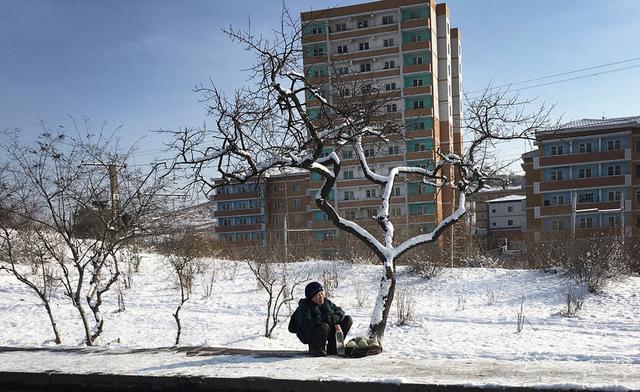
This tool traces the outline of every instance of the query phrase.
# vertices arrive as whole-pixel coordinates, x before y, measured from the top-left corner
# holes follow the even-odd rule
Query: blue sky
[[[191,88],[212,79],[229,92],[247,81],[242,69],[252,58],[220,32],[220,27],[231,25],[244,28],[250,21],[254,32],[267,32],[278,25],[281,2],[272,0],[255,1],[77,0],[0,0],[0,130],[18,128],[28,137],[39,134],[41,119],[54,129],[61,125],[68,130],[72,125],[68,115],[80,120],[86,117],[98,128],[105,122],[107,131],[121,125],[121,144],[128,145],[143,137],[135,157],[139,164],[161,155],[159,137],[147,131],[200,125],[207,120],[205,107]],[[452,25],[461,29],[463,50],[463,84],[466,91],[478,90],[490,82],[494,85],[531,79],[640,57],[640,1],[542,0],[535,1],[489,0],[450,0]],[[521,91],[522,95],[557,104],[556,115],[568,119],[640,115],[640,59],[567,77],[636,66],[630,69]],[[353,4],[358,1],[296,0],[287,2],[292,13],[340,5]],[[518,156],[520,147],[514,147],[508,154]]]

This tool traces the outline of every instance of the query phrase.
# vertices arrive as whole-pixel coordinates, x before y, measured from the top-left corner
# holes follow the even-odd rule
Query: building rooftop
[[[527,196],[521,195],[510,195],[499,198],[485,201],[488,203],[501,202],[518,201],[525,200]]]
[[[541,135],[546,135],[556,133],[562,133],[586,131],[598,129],[608,129],[632,127],[640,127],[640,116],[633,116],[629,117],[624,117],[604,119],[582,119],[555,126],[542,130],[536,132],[536,136]]]

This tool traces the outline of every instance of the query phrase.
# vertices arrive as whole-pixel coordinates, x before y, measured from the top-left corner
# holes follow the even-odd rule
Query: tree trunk
[[[53,331],[55,338],[55,343],[57,344],[61,344],[61,340],[57,327],[57,325],[53,316],[51,308],[48,300],[43,299],[44,305],[47,311]]]
[[[82,322],[85,334],[86,344],[88,346],[93,346],[93,341],[91,337],[91,332],[87,318],[83,308],[79,301],[73,301],[76,302],[75,306],[77,309],[80,315]]]
[[[381,345],[385,330],[389,312],[391,307],[394,296],[396,283],[395,267],[392,259],[385,263],[383,274],[381,279],[379,293],[374,308],[369,328],[369,337],[376,339]]]
[[[176,347],[179,343],[181,334],[181,324],[179,316],[179,313],[184,303],[183,301],[177,308],[175,313],[173,315],[177,325],[177,331],[175,343]]]

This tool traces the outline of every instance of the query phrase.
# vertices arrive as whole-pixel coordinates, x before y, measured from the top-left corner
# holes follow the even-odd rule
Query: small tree
[[[159,249],[164,254],[173,277],[179,290],[180,298],[177,308],[173,315],[177,328],[175,345],[179,344],[182,331],[182,326],[179,314],[181,309],[189,299],[192,293],[196,275],[201,268],[202,258],[210,254],[210,245],[207,240],[200,237],[192,231],[179,235],[175,235],[170,239],[160,244]]]
[[[499,142],[516,138],[533,139],[534,130],[547,126],[549,111],[544,106],[529,113],[524,110],[530,102],[503,91],[487,90],[478,97],[469,100],[466,122],[472,138],[463,156],[449,151],[436,151],[432,167],[409,167],[402,163],[388,169],[388,173],[375,172],[365,151],[383,145],[392,139],[403,140],[403,129],[397,118],[384,110],[392,97],[383,93],[384,87],[367,79],[366,74],[341,78],[337,71],[329,78],[300,73],[303,51],[299,44],[301,35],[299,26],[284,10],[281,27],[272,40],[254,36],[250,31],[225,30],[229,36],[255,54],[257,61],[251,69],[254,85],[240,89],[231,97],[227,97],[215,86],[198,88],[208,102],[210,114],[215,117],[215,129],[184,129],[173,132],[174,140],[171,146],[176,150],[176,165],[193,167],[193,181],[204,188],[207,192],[221,185],[259,180],[270,170],[292,168],[307,170],[323,180],[322,186],[315,196],[315,204],[337,228],[358,238],[377,256],[383,268],[379,288],[369,327],[369,335],[381,342],[394,294],[396,282],[395,267],[397,260],[409,250],[435,241],[464,215],[466,196],[479,191],[501,166],[489,155]],[[396,242],[395,229],[390,213],[390,200],[397,180],[404,177],[441,190],[455,190],[457,207],[431,230]],[[372,220],[375,225],[367,225],[341,215],[329,198],[343,167],[339,152],[346,149],[352,151],[368,181],[379,190],[380,206]],[[222,183],[211,182],[212,170],[217,170],[222,175]]]
[[[163,185],[162,177],[154,176],[157,167],[146,173],[126,168],[127,152],[121,153],[111,137],[106,137],[101,133],[94,135],[87,120],[82,131],[76,126],[77,137],[49,131],[43,123],[44,132],[32,145],[20,143],[18,131],[5,134],[0,141],[0,147],[7,159],[4,175],[5,198],[0,201],[0,211],[14,221],[22,221],[36,237],[59,275],[64,292],[78,312],[84,331],[86,345],[92,346],[103,330],[104,320],[101,310],[102,299],[119,277],[119,250],[131,239],[148,234],[160,214],[162,206],[159,195]]]

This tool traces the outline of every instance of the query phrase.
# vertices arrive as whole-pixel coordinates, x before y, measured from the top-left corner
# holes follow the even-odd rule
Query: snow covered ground
[[[183,353],[169,352],[107,356],[104,351],[125,352],[132,348],[171,347],[175,338],[175,323],[172,316],[180,296],[158,255],[144,254],[139,274],[133,275],[133,287],[125,291],[126,312],[119,312],[114,291],[107,295],[104,304],[105,329],[99,343],[102,348],[79,354],[52,351],[0,353],[0,371],[36,371],[95,372],[129,374],[188,374],[222,377],[265,376],[290,379],[321,379],[485,385],[489,384],[595,388],[615,390],[640,389],[640,278],[630,277],[611,283],[601,295],[589,295],[576,318],[562,317],[569,282],[562,275],[526,270],[487,269],[446,269],[433,280],[425,280],[399,268],[398,288],[415,301],[414,319],[406,325],[398,325],[395,305],[386,330],[383,354],[358,360],[335,358],[256,358],[243,356],[188,357]],[[194,294],[181,311],[183,330],[181,344],[187,346],[233,347],[261,350],[307,350],[286,328],[289,310],[285,309],[272,339],[263,338],[267,298],[244,263],[215,260],[217,274],[212,297],[205,297],[204,274],[195,283]],[[37,297],[25,286],[6,273],[0,275],[0,346],[54,346],[47,316]],[[339,284],[330,298],[355,318],[351,336],[365,335],[381,270],[379,266],[318,261],[294,264],[291,275],[320,280],[323,271],[338,270]],[[82,347],[83,332],[75,311],[60,293],[54,300],[53,311],[62,335],[63,346]],[[356,287],[371,293],[363,306],[359,307]],[[521,333],[516,332],[518,315],[521,305],[526,320]],[[304,283],[297,288],[297,297],[303,297]],[[100,356],[98,361],[89,361],[88,356]]]

